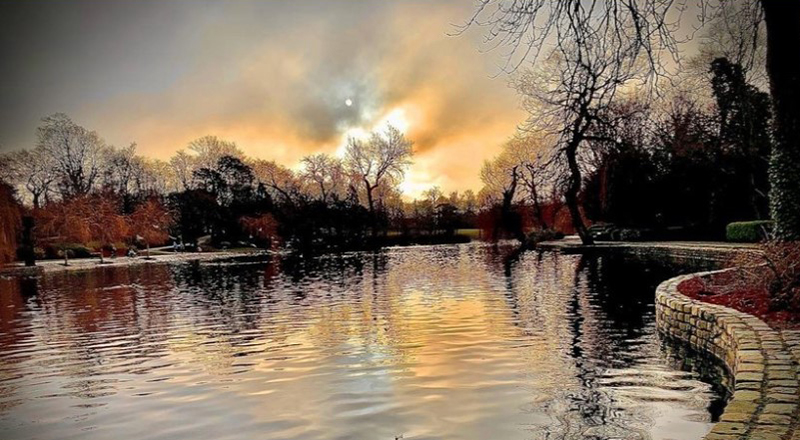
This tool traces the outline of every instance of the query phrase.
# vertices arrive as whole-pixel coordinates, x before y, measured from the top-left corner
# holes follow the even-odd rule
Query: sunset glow
[[[295,169],[303,156],[315,153],[340,153],[348,136],[359,136],[389,122],[399,128],[414,142],[415,158],[404,187],[412,197],[434,184],[448,190],[480,189],[479,168],[483,160],[492,157],[525,116],[505,78],[497,76],[499,55],[478,52],[479,32],[458,38],[448,36],[454,22],[471,13],[471,3],[452,0],[442,2],[310,1],[296,7],[281,3],[243,0],[226,4],[187,2],[145,4],[131,3],[122,8],[92,3],[83,17],[69,13],[66,5],[50,5],[54,16],[60,17],[54,26],[40,25],[51,18],[41,9],[19,12],[18,28],[6,29],[15,35],[15,47],[5,49],[8,59],[19,51],[39,52],[32,47],[46,40],[51,52],[42,55],[44,69],[29,63],[11,63],[7,84],[14,84],[14,91],[0,95],[0,151],[10,151],[31,147],[41,117],[63,111],[83,126],[96,131],[110,144],[123,147],[135,141],[140,154],[166,160],[198,136],[213,135],[232,141],[250,157],[273,160]],[[100,23],[115,31],[96,38]]]

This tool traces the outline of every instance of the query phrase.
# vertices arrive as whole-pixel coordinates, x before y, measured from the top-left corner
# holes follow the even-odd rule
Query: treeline
[[[39,257],[66,256],[84,247],[101,255],[124,246],[147,247],[174,243],[194,249],[205,236],[213,247],[259,246],[272,248],[280,246],[304,252],[353,249],[412,241],[417,237],[453,237],[456,229],[474,226],[478,201],[473,193],[443,195],[436,187],[426,192],[423,199],[405,202],[399,189],[412,156],[412,142],[391,125],[365,139],[349,139],[343,158],[322,154],[306,156],[296,171],[270,160],[247,157],[234,143],[211,136],[196,139],[166,162],[144,157],[136,153],[136,144],[122,149],[107,145],[97,133],[80,126],[62,113],[43,118],[34,148],[0,156],[2,213],[4,227],[0,234],[6,262],[10,258],[11,238],[29,235]],[[27,231],[22,219],[29,218]]]
[[[498,157],[485,163],[481,175],[484,185],[479,198],[494,214],[493,229],[508,236],[523,236],[528,229],[555,229],[571,233],[583,224],[607,224],[606,228],[595,227],[593,232],[602,238],[643,239],[723,239],[726,224],[735,221],[769,218],[769,162],[772,148],[771,125],[772,121],[770,96],[748,82],[743,66],[718,57],[708,67],[706,87],[711,99],[701,99],[705,91],[699,90],[694,94],[676,93],[655,101],[634,94],[622,95],[609,104],[580,116],[592,121],[579,136],[570,133],[549,137],[541,132],[522,132],[506,144]],[[572,151],[564,139],[578,141]],[[570,192],[574,201],[574,211],[570,211]]]

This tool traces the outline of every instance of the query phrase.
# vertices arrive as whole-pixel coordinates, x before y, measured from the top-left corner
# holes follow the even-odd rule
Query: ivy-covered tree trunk
[[[770,200],[771,213],[775,223],[775,236],[780,240],[800,240],[800,0],[761,0],[764,9],[767,32],[767,68],[774,108],[775,142],[771,157],[769,177],[771,185]]]

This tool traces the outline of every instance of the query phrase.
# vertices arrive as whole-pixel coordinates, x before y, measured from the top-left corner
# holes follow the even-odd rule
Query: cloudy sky
[[[480,53],[480,32],[454,38],[447,34],[472,11],[472,0],[374,0],[232,1],[162,0],[0,1],[0,147],[3,151],[31,147],[39,119],[54,112],[65,112],[80,124],[99,132],[107,142],[121,147],[136,141],[142,154],[166,159],[194,138],[209,134],[235,141],[248,154],[294,166],[302,156],[315,152],[336,153],[346,137],[393,121],[415,142],[416,157],[405,188],[412,195],[434,184],[448,190],[478,189],[480,162],[494,155],[524,117],[516,97],[499,71],[500,53]]]

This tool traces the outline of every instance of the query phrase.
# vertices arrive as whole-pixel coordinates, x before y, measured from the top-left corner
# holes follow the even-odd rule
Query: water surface
[[[531,252],[510,263],[504,263],[508,249],[473,244],[389,249],[378,253],[358,253],[301,261],[273,256],[269,262],[188,263],[49,275],[35,280],[0,280],[0,439],[387,439],[700,439],[710,428],[721,397],[694,372],[682,370],[683,360],[656,335],[653,312],[654,285],[675,270],[607,256],[581,256]]]

